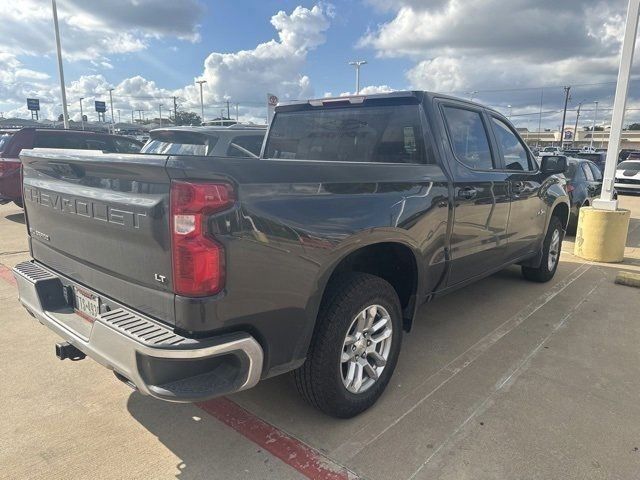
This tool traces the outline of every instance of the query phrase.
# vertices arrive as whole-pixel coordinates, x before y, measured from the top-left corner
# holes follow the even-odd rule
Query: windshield
[[[424,147],[419,105],[395,105],[393,106],[370,106],[338,108],[330,108],[277,113],[272,124],[265,149],[265,158],[361,162],[407,163],[424,163]]]
[[[0,152],[4,151],[5,146],[8,144],[9,140],[12,136],[14,134],[10,134],[4,133],[6,134],[0,134]]]
[[[141,153],[165,154],[184,155],[199,155],[203,156],[206,155],[206,144],[190,144],[178,143],[164,142],[160,140],[151,140],[141,149]]]
[[[631,170],[640,171],[640,161],[624,161],[619,164],[618,164],[617,168],[620,170]]]

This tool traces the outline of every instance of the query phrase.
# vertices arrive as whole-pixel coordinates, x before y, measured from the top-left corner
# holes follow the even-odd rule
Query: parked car
[[[620,162],[627,160],[630,154],[635,153],[633,154],[640,153],[640,151],[632,149],[622,149],[619,154],[618,159],[619,163]]]
[[[14,130],[3,130],[0,134],[0,205],[12,201],[22,207],[22,197],[20,177],[20,165],[19,154],[23,149],[40,148],[56,148],[94,150],[122,153],[139,153],[142,143],[127,137],[97,133],[79,130],[43,129],[37,128],[25,128]]]
[[[575,233],[577,225],[580,208],[593,205],[593,199],[600,195],[602,187],[602,173],[594,163],[588,160],[573,158],[568,158],[568,167],[565,176],[567,179],[566,189],[568,193],[570,202],[570,216],[567,231]]]
[[[591,161],[593,163],[597,166],[601,173],[603,174],[606,160],[606,152],[583,152],[581,151],[573,155],[574,157],[583,159]]]
[[[558,155],[562,154],[562,150],[560,147],[554,146],[547,146],[542,149],[541,153],[544,154]]]
[[[33,260],[14,267],[20,300],[30,313],[65,340],[56,346],[59,359],[92,357],[145,394],[169,401],[198,401],[252,387],[262,379],[293,370],[299,392],[315,407],[337,417],[352,417],[373,405],[388,385],[398,359],[403,331],[410,331],[418,306],[516,263],[528,281],[548,282],[556,272],[569,212],[569,199],[563,186],[566,156],[543,156],[540,167],[512,124],[499,112],[465,100],[424,92],[396,92],[377,95],[320,99],[277,106],[260,158],[209,157],[210,142],[203,151],[124,156],[86,152],[74,156],[63,150],[23,150],[25,204]],[[95,179],[134,179],[126,191],[106,180],[88,191],[78,174]]]
[[[637,160],[627,160],[620,163],[617,166],[614,185],[615,190],[619,193],[631,193],[635,194],[640,193],[640,158]]]
[[[140,152],[142,153],[219,156],[244,157],[258,158],[266,132],[266,127],[260,126],[248,126],[237,124],[225,127],[221,126],[211,126],[197,127],[191,126],[162,128],[151,130],[149,139]]]

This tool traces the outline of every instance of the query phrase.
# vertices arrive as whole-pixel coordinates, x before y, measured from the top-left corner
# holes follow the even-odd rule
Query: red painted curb
[[[0,265],[0,278],[7,282],[8,283],[14,286],[17,286],[17,283],[14,277],[11,269],[1,264]]]
[[[252,414],[227,398],[222,397],[196,404],[202,409],[217,419],[281,460],[308,478],[316,480],[344,480],[357,478],[354,475],[319,452]]]

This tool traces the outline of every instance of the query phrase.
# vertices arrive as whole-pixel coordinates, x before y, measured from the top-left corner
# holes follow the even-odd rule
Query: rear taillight
[[[170,195],[170,207],[172,239],[173,275],[174,291],[178,294],[188,296],[203,296],[216,294],[223,289],[225,281],[224,249],[207,230],[207,216],[228,208],[233,204],[235,196],[231,184],[178,181],[172,181]]]
[[[20,169],[21,163],[19,159],[7,158],[0,158],[0,177],[6,176]]]
[[[571,185],[572,184],[568,184],[567,183],[566,188],[567,193],[571,193],[572,192],[575,190],[575,186]]]

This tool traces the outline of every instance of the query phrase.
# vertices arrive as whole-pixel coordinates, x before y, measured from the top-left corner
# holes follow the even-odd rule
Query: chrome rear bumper
[[[168,326],[138,313],[110,299],[104,299],[108,307],[92,323],[75,313],[73,295],[74,285],[100,298],[100,294],[76,283],[35,262],[25,262],[16,266],[13,271],[18,285],[20,303],[38,320],[87,355],[135,385],[141,392],[163,400],[178,402],[202,401],[217,396],[249,388],[255,385],[261,377],[263,361],[263,350],[257,341],[248,333],[237,333],[202,339],[191,339],[175,333]]]

